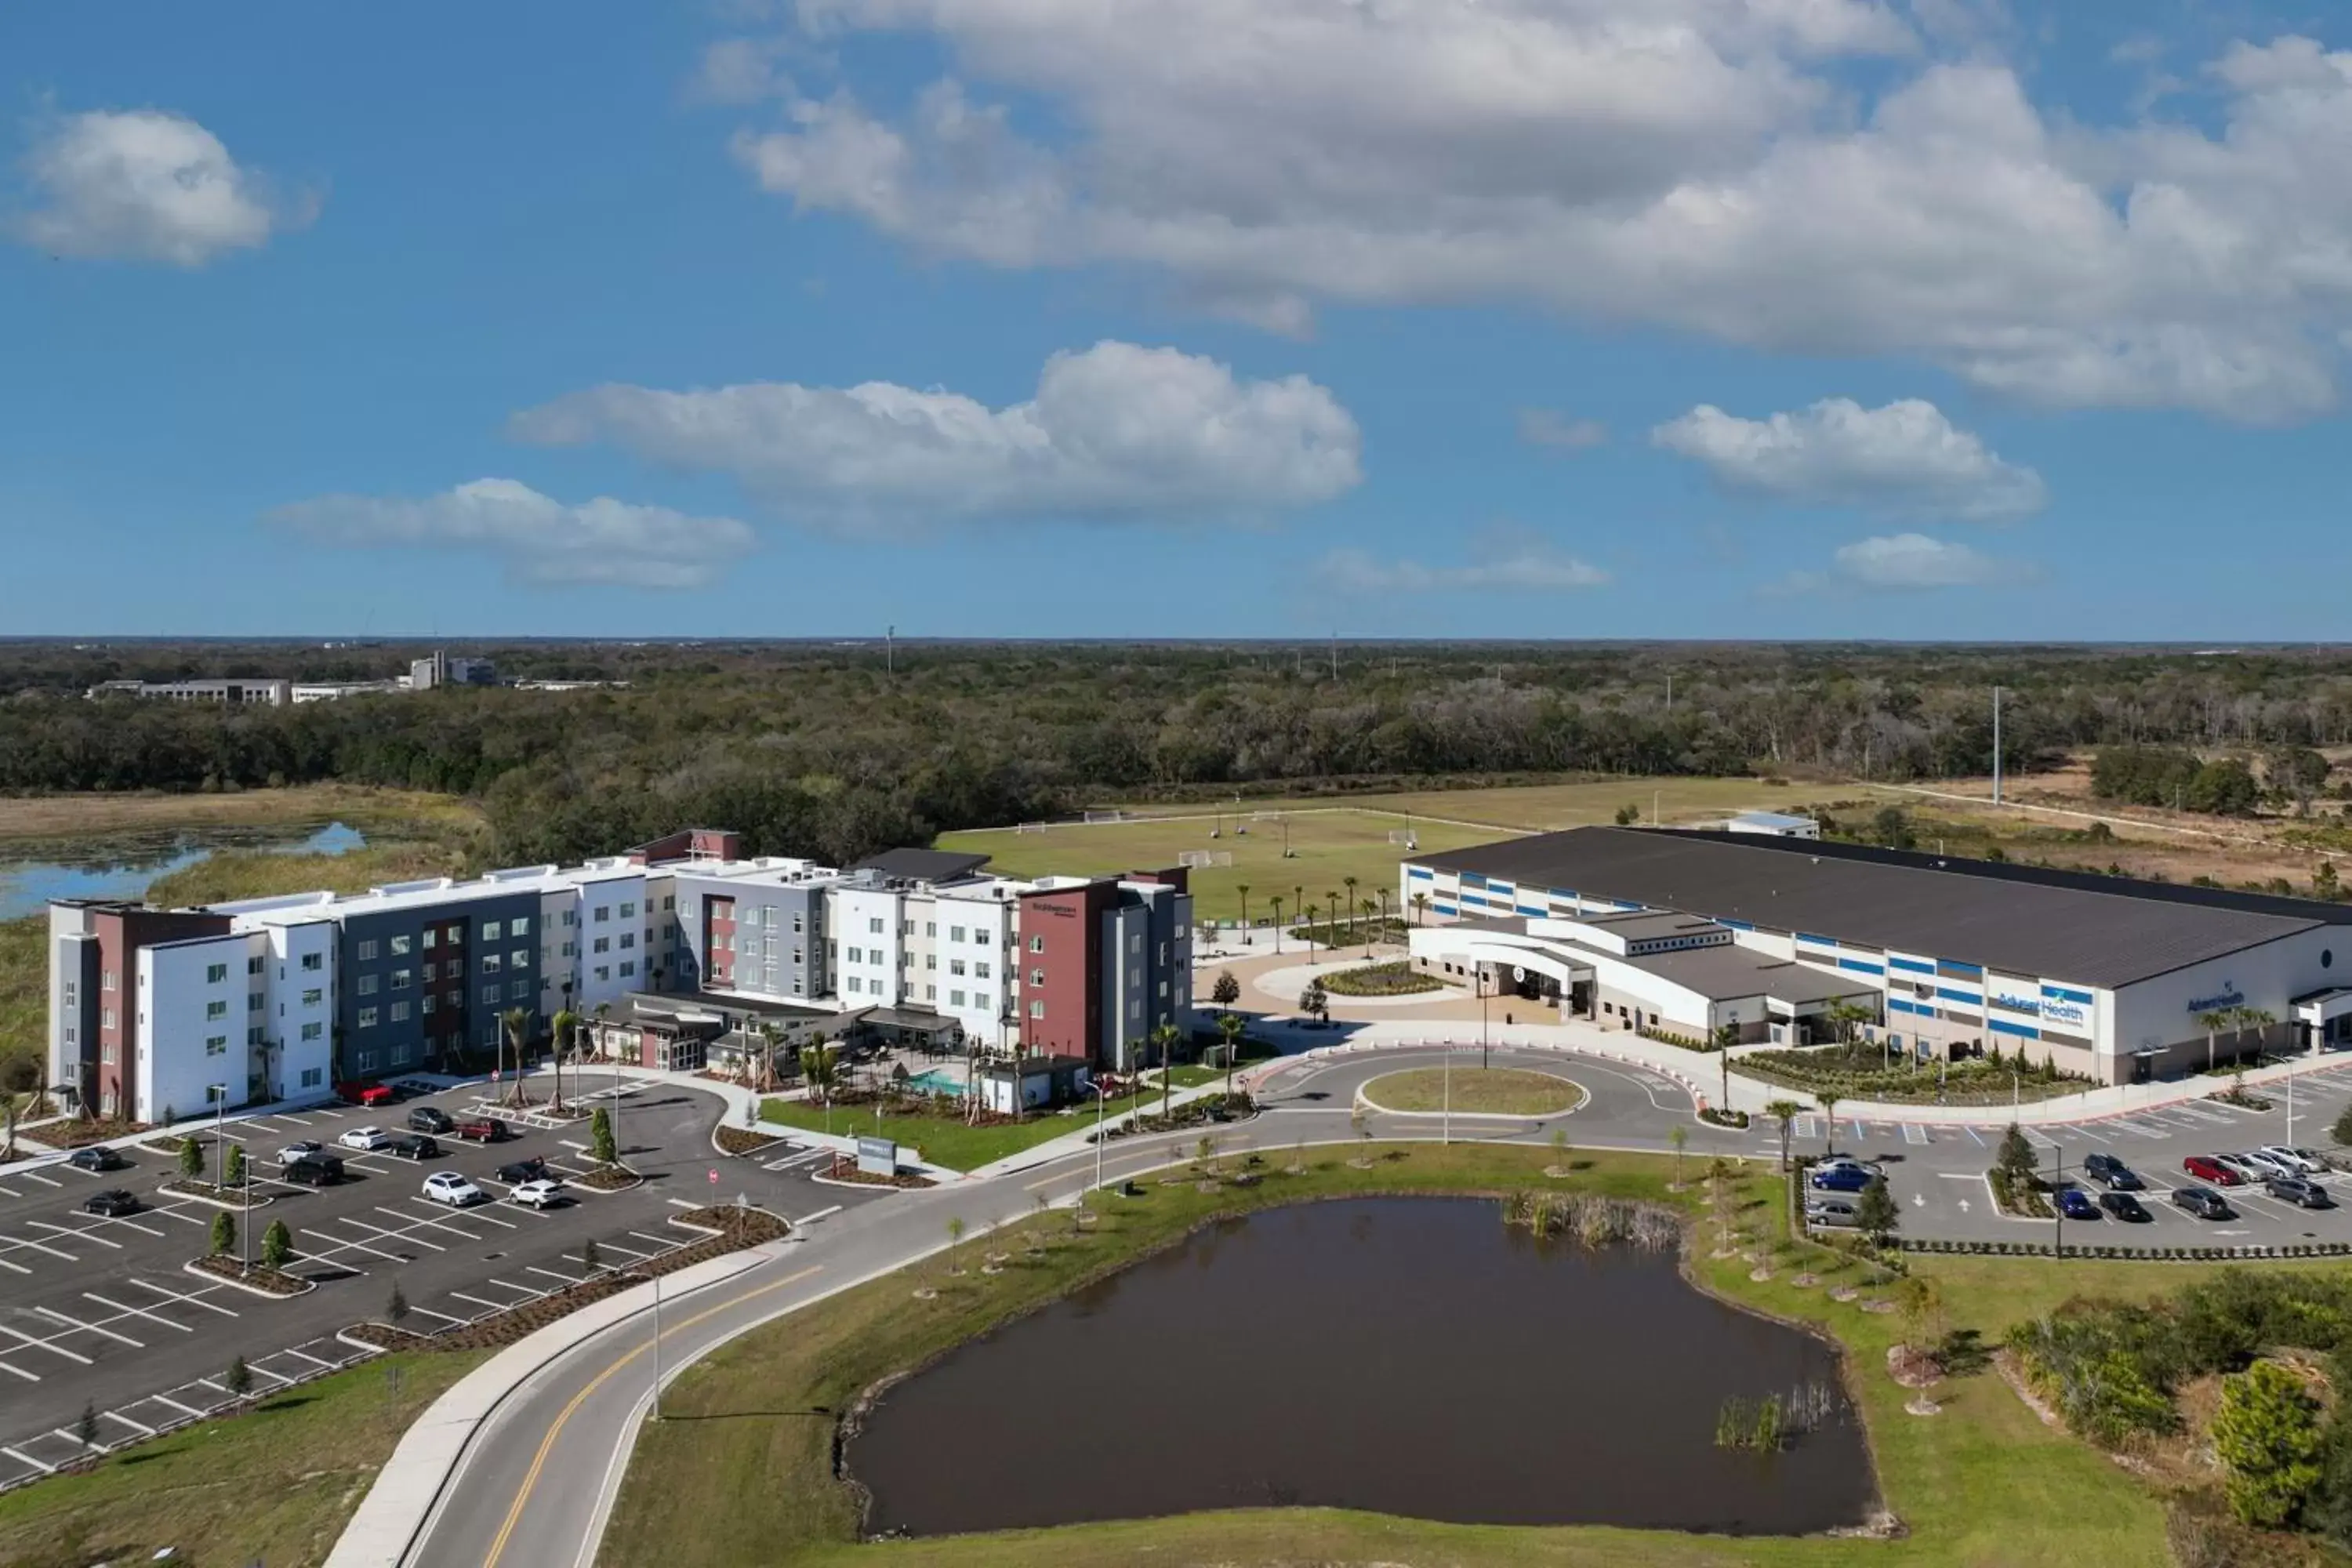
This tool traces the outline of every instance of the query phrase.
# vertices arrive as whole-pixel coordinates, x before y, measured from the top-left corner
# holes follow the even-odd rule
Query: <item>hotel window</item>
[[[517,917],[509,922],[509,936],[521,937],[530,933],[530,922],[529,917]]]
[[[619,973],[625,978],[633,976],[636,971],[634,960],[623,960],[619,965]]]
[[[1042,953],[1045,950],[1045,938],[1041,933],[1030,937],[1029,951],[1034,953]]]
[[[875,917],[868,920],[869,934],[877,935],[884,933],[885,926],[882,918]]]
[[[512,950],[509,955],[509,967],[516,969],[523,969],[529,966],[530,956],[530,951],[527,948]]]
[[[924,935],[928,938],[935,938],[937,934],[937,925],[935,921],[925,921]]]
[[[992,998],[991,993],[982,992],[974,992],[972,995],[972,1005],[978,1009],[990,1009],[992,1005]]]
[[[355,984],[355,994],[362,995],[373,994],[378,991],[379,977],[373,974],[363,974],[357,977]]]
[[[432,1016],[436,1010],[436,997],[429,994],[421,997],[418,1009],[421,1016]]]
[[[452,947],[464,946],[466,933],[463,926],[453,926],[447,929],[446,936],[446,945]]]
[[[662,906],[665,911],[673,910],[676,902],[675,897],[665,895]]]
[[[791,928],[793,934],[803,934],[803,916],[802,912],[796,910],[793,914]]]
[[[610,937],[600,936],[593,939],[593,951],[598,953],[607,952],[610,948]]]
[[[862,994],[864,984],[861,978],[854,975],[846,978],[844,984],[846,991],[855,994]]]
[[[1045,971],[1041,968],[1033,968],[1030,973],[1029,984],[1034,986],[1043,986],[1045,983]]]
[[[205,1053],[208,1057],[225,1054],[227,1047],[227,1036],[212,1036],[205,1038]]]
[[[216,1001],[207,1002],[206,1010],[207,1020],[215,1020],[225,1018],[229,1011],[226,1001]]]
[[[390,1005],[390,1020],[394,1023],[406,1021],[410,1015],[410,1004],[405,1001],[398,1001]]]
[[[438,978],[437,967],[436,963],[428,962],[422,966],[422,977],[428,984]]]
[[[619,907],[619,914],[621,918],[627,919],[634,918],[636,912],[636,906],[634,900],[622,902]]]
[[[593,910],[593,919],[597,924],[605,922],[610,920],[611,912],[609,906],[599,906]]]
[[[1033,1019],[1043,1019],[1045,1016],[1045,1004],[1042,999],[1031,1000],[1029,1010],[1029,1016]]]
[[[454,958],[446,962],[444,968],[444,974],[446,978],[454,979],[462,977],[465,973],[465,960]]]
[[[959,943],[963,942],[966,939],[966,928],[962,926],[952,926],[950,930],[950,941]]]
[[[391,954],[395,956],[405,955],[411,952],[412,939],[408,934],[399,934],[389,939],[389,950]]]
[[[248,1027],[247,1036],[247,1047],[257,1047],[263,1045],[266,1033],[265,1028],[259,1025]]]
[[[444,992],[444,1004],[454,1011],[463,1005],[463,991],[455,987]]]
[[[324,1030],[323,1023],[312,1022],[304,1024],[301,1027],[300,1037],[307,1042],[315,1042],[322,1037]]]
[[[601,982],[610,980],[610,969],[608,965],[600,965],[595,967],[594,973],[596,979]]]
[[[481,987],[481,1000],[486,1005],[495,1007],[501,999],[500,986],[496,984],[489,984]]]
[[[436,947],[438,933],[435,928],[427,928],[422,932],[421,945],[424,950],[430,951]]]
[[[378,1019],[378,1010],[373,1006],[358,1009],[356,1019],[357,1027],[367,1028],[375,1026]]]
[[[962,1007],[965,1004],[965,992],[961,990],[955,990],[951,989],[949,997],[950,1006]]]
[[[499,954],[487,952],[479,962],[479,970],[484,974],[499,973],[502,967],[502,960]]]
[[[266,1006],[266,997],[261,992],[248,993],[247,1012],[262,1012]]]
[[[247,970],[248,976],[257,976],[264,973],[265,963],[263,956],[256,955],[248,958]]]
[[[495,942],[502,938],[502,921],[488,921],[483,924],[481,931],[483,941]]]
[[[577,927],[577,910],[566,909],[562,911],[562,924],[566,927]]]
[[[959,958],[950,960],[950,973],[953,975],[961,976],[967,973],[967,964],[965,960]]]
[[[373,961],[379,956],[379,943],[373,939],[361,941],[357,945],[357,959],[362,962]]]
[[[528,998],[531,989],[530,984],[527,979],[514,981],[509,984],[509,1001],[520,1001]]]
[[[561,956],[568,958],[576,956],[576,942],[572,941],[565,941],[561,945]]]
[[[991,963],[987,961],[975,961],[973,966],[974,978],[986,979],[991,977]]]
[[[410,989],[412,983],[412,971],[405,969],[394,971],[391,976],[391,989],[397,991]]]
[[[632,931],[621,932],[619,939],[619,945],[624,950],[631,950],[636,945],[636,932]]]
[[[227,976],[227,965],[224,963],[209,964],[206,970],[206,984],[223,984]]]
[[[381,1052],[362,1050],[355,1053],[355,1063],[357,1070],[363,1075],[370,1074],[378,1068]]]

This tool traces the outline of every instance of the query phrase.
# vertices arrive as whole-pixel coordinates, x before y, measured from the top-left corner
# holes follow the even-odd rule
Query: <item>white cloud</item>
[[[1438,567],[1412,560],[1382,560],[1357,548],[1328,552],[1318,565],[1318,574],[1338,589],[1356,594],[1421,594],[1457,590],[1549,592],[1590,588],[1608,583],[1608,574],[1564,552],[1538,535],[1514,528],[1486,531],[1471,541],[1469,563]]]
[[[1932,403],[1906,399],[1869,410],[1848,399],[1833,397],[1796,413],[1775,413],[1763,421],[1739,418],[1706,404],[1652,431],[1654,443],[1706,465],[1716,482],[1729,490],[1796,504],[1854,507],[1884,514],[1989,523],[2016,522],[2047,505],[2047,491],[2037,472],[2005,462],[1972,433],[1956,428]]]
[[[2041,572],[2030,563],[1988,555],[1969,547],[1913,532],[1864,539],[1835,550],[1828,574],[1801,574],[1781,585],[1784,591],[1801,591],[1840,586],[1894,591],[2031,584],[2039,580]]]
[[[1327,389],[1301,376],[1243,381],[1215,360],[1110,341],[1049,358],[1031,400],[994,409],[961,394],[877,382],[840,389],[768,382],[680,392],[608,384],[515,415],[510,426],[520,439],[565,447],[608,439],[644,458],[680,469],[727,472],[790,516],[845,530],[981,517],[1244,518],[1332,500],[1360,481],[1360,435],[1353,419]]]
[[[926,34],[947,46],[957,69],[901,115],[882,114],[846,93],[791,103],[783,128],[741,132],[735,150],[763,187],[810,209],[847,213],[930,252],[1021,268],[1132,261],[1165,270],[1182,297],[1295,332],[1316,303],[1535,303],[1592,319],[1657,324],[1778,352],[1913,355],[2009,395],[2050,405],[2182,405],[2248,421],[2305,416],[2331,404],[2352,308],[2352,56],[2294,38],[2235,47],[2209,74],[2220,95],[2214,130],[2148,117],[2088,129],[2032,102],[2019,73],[1965,39],[1972,13],[1999,22],[1997,6],[1914,4],[1927,36],[1868,0],[1194,0],[1182,5],[1104,5],[1101,0],[806,0],[806,28],[827,40],[856,30]],[[1887,59],[1860,97],[1834,68],[1856,53]],[[1010,105],[1034,105],[1050,134],[1024,133]]]
[[[1568,450],[1584,450],[1605,444],[1610,435],[1606,425],[1597,420],[1570,417],[1557,410],[1543,408],[1525,408],[1517,415],[1517,429],[1521,439],[1528,444]]]
[[[780,39],[732,37],[716,41],[705,47],[689,86],[689,95],[699,101],[716,104],[746,104],[791,92],[791,83],[779,68],[786,51]]]
[[[674,589],[709,584],[755,547],[755,534],[744,522],[725,517],[694,517],[664,507],[635,505],[602,496],[577,505],[565,504],[511,479],[485,478],[421,500],[333,495],[293,503],[272,510],[266,521],[327,544],[358,548],[453,548],[479,550],[499,557],[512,581],[548,585],[604,584]]]
[[[89,111],[59,119],[47,128],[22,160],[23,174],[40,201],[12,224],[21,240],[59,255],[152,260],[193,268],[223,252],[261,247],[275,228],[307,221],[308,213],[275,205],[258,177],[236,163],[218,138],[189,118],[160,110]]]

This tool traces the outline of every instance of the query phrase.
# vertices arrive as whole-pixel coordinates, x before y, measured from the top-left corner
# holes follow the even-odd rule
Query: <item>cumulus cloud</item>
[[[887,528],[935,520],[1026,517],[1156,520],[1248,518],[1329,500],[1360,483],[1360,432],[1329,391],[1302,376],[1246,381],[1210,358],[1108,341],[1047,360],[1032,399],[995,409],[961,394],[874,381],[844,389],[768,382],[679,392],[612,384],[570,395],[513,416],[511,432],[526,441],[567,447],[608,440],[641,458],[677,468],[727,473],[791,517],[840,529]]]
[[[1884,514],[1986,523],[2014,523],[2047,505],[2046,489],[2037,472],[2005,462],[1973,434],[1958,428],[1930,402],[1905,399],[1871,410],[1845,398],[1817,402],[1806,410],[1751,421],[1705,404],[1652,431],[1654,443],[1703,464],[1717,484],[1727,490],[1794,504],[1853,507]]]
[[[1595,587],[1610,581],[1607,573],[1563,552],[1537,534],[1516,529],[1489,530],[1472,539],[1467,563],[1433,565],[1409,559],[1383,560],[1358,548],[1328,552],[1318,565],[1318,575],[1333,586],[1349,593],[1412,595],[1456,590],[1549,592]]]
[[[1590,319],[1665,326],[1778,352],[1913,355],[2002,393],[2050,405],[2187,406],[2244,421],[2304,417],[2332,404],[2352,306],[2352,214],[2340,174],[2352,154],[2352,57],[2297,37],[2235,47],[2206,73],[2218,99],[2210,126],[2139,116],[2090,128],[2034,104],[2020,74],[1966,37],[1974,5],[1912,5],[1925,33],[1870,0],[1198,0],[1178,6],[1073,0],[805,0],[803,26],[826,41],[857,31],[918,34],[943,44],[955,69],[901,110],[882,110],[846,92],[789,100],[781,126],[744,129],[734,151],[761,186],[809,210],[845,213],[929,251],[1014,268],[1128,261],[1164,270],[1181,297],[1295,332],[1318,303],[1532,302]],[[1843,61],[1878,57],[1858,98]],[[1011,105],[1055,127],[1051,137],[1024,132]]]
[[[1605,444],[1610,435],[1606,425],[1597,420],[1570,417],[1559,411],[1547,408],[1526,408],[1517,415],[1517,429],[1521,439],[1528,444],[1565,450],[1584,450]]]
[[[289,504],[268,513],[267,521],[323,543],[352,548],[452,548],[483,551],[500,560],[510,581],[544,585],[606,584],[669,589],[693,588],[713,582],[755,547],[755,534],[734,518],[690,516],[665,507],[633,504],[601,496],[576,505],[563,503],[515,480],[487,477],[423,499],[331,495]]]
[[[2020,585],[2039,582],[2042,574],[2032,563],[1985,554],[1968,546],[1912,532],[1864,539],[1836,549],[1828,572],[1798,574],[1778,585],[1777,592],[1794,593],[1837,589],[1914,591],[1952,587]]]
[[[161,110],[84,111],[47,124],[22,160],[22,170],[37,203],[14,220],[20,239],[59,255],[158,261],[193,268],[224,252],[261,247],[276,228],[306,220],[307,213],[274,203],[262,180],[236,163],[218,138],[192,119]]]

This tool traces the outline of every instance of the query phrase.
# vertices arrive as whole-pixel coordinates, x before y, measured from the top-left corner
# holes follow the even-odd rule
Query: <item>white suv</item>
[[[463,1206],[484,1201],[486,1194],[464,1176],[453,1172],[441,1172],[429,1176],[423,1184],[423,1194],[428,1199],[456,1206]]]
[[[562,1183],[549,1179],[538,1179],[520,1184],[509,1194],[515,1203],[536,1209],[543,1209],[562,1201],[564,1194]]]

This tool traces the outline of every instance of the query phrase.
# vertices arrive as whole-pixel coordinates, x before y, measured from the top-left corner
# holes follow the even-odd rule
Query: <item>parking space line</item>
[[[13,1447],[0,1446],[0,1451],[46,1475],[54,1475],[58,1468],[34,1458]]]
[[[63,1252],[44,1243],[23,1237],[0,1238],[7,1242],[9,1246],[17,1250],[28,1249],[44,1253],[68,1262],[78,1262],[79,1258],[74,1255]]]
[[[204,1418],[209,1412],[186,1405],[165,1394],[154,1394],[148,1397],[154,1402],[170,1406],[194,1418]]]
[[[123,1315],[136,1315],[173,1328],[184,1333],[194,1333],[193,1329],[173,1321],[149,1310],[121,1303],[93,1292],[83,1291],[84,1299],[97,1302]]]
[[[37,1374],[24,1370],[5,1360],[0,1360],[0,1370],[12,1373],[26,1381],[37,1382],[41,1380]]]
[[[339,1237],[332,1237],[326,1246],[306,1248],[305,1256],[314,1261],[327,1261],[335,1254],[350,1250],[357,1250],[390,1262],[407,1263],[415,1260],[382,1251],[365,1242]],[[348,1221],[364,1227],[363,1222]]]
[[[467,1231],[438,1217],[430,1215],[421,1216],[377,1205],[377,1211],[405,1221],[401,1234],[413,1236],[416,1228],[431,1226],[449,1231],[471,1242],[480,1242],[486,1238],[476,1233]],[[434,1246],[436,1251],[447,1249],[417,1237],[421,1245]]]
[[[47,1307],[35,1307],[34,1311],[68,1326],[69,1331],[88,1331],[118,1341],[137,1349],[146,1348],[143,1342],[95,1323],[86,1323]]]
[[[387,1229],[352,1215],[339,1215],[331,1222],[347,1225],[362,1229],[379,1238],[415,1243],[437,1252],[447,1251],[446,1246],[416,1235],[411,1225],[396,1229]],[[395,1217],[407,1217],[378,1205],[378,1212],[394,1214]]]
[[[492,1311],[506,1311],[515,1303],[499,1303],[492,1302],[462,1291],[451,1290],[448,1294],[454,1299],[464,1300],[481,1306]]]
[[[464,1323],[467,1320],[442,1313],[428,1308],[412,1305],[411,1310],[438,1319],[445,1322],[456,1325]]]
[[[563,1282],[567,1286],[578,1282],[575,1277],[541,1267],[526,1265],[525,1269],[529,1272],[535,1272]]]
[[[131,1427],[144,1436],[152,1437],[157,1435],[157,1429],[138,1421],[122,1414],[120,1410],[110,1410],[103,1413],[105,1418],[115,1420]]]
[[[202,1299],[215,1287],[207,1287],[203,1290],[193,1293],[181,1292],[158,1285],[141,1278],[133,1277],[130,1282],[172,1300],[200,1307],[224,1316],[237,1317],[240,1313]]]
[[[39,1173],[27,1171],[18,1173],[23,1179],[31,1180],[54,1188],[61,1187],[64,1184]]]
[[[0,1257],[0,1268],[5,1268],[20,1274],[30,1276],[31,1269],[8,1260],[4,1257]]]
[[[27,1218],[24,1224],[62,1236],[80,1239],[85,1239],[120,1250],[122,1245],[92,1234],[88,1229],[58,1226],[51,1223]]]
[[[275,1353],[309,1362],[317,1366],[329,1370],[332,1370],[344,1363],[321,1359],[300,1350],[289,1348]]]
[[[146,1212],[163,1217],[177,1219],[201,1227],[205,1226],[207,1222],[185,1212],[186,1205],[159,1205]]]
[[[5,1324],[0,1324],[0,1331],[24,1342],[26,1345],[48,1351],[52,1353],[84,1365],[94,1364],[92,1359],[44,1340],[37,1340]]]
[[[656,1253],[671,1250],[678,1243],[667,1237],[653,1236],[632,1229],[625,1233],[634,1237],[654,1243]]]
[[[1931,1141],[1926,1128],[1917,1123],[1904,1123],[1902,1128],[1905,1143],[1916,1145],[1929,1143]]]
[[[523,1292],[528,1300],[535,1300],[550,1293],[545,1289],[509,1281],[501,1278],[492,1277],[489,1282],[499,1287]]]

